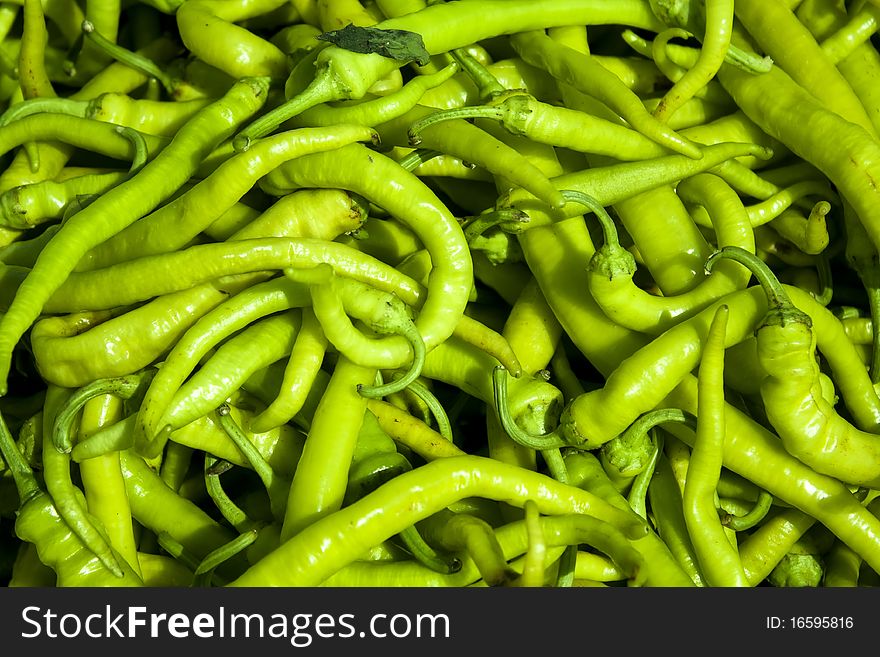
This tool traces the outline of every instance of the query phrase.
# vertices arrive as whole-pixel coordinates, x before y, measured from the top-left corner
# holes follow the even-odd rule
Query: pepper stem
[[[615,224],[612,218],[601,203],[593,197],[583,192],[575,190],[562,190],[561,193],[564,199],[569,202],[579,203],[589,209],[596,216],[600,223],[602,228],[604,245],[613,249],[621,248],[617,231]]]
[[[438,111],[428,115],[414,122],[408,130],[407,134],[409,142],[412,146],[418,146],[422,140],[419,134],[427,128],[440,122],[459,119],[472,119],[481,118],[502,121],[505,115],[505,111],[501,107],[485,106],[471,106]]]
[[[761,490],[755,503],[747,513],[741,516],[737,516],[730,514],[725,514],[722,518],[722,524],[727,527],[735,531],[744,531],[750,529],[763,520],[771,508],[774,498],[768,491]]]
[[[32,469],[20,452],[1,412],[0,413],[0,452],[11,473],[22,505],[34,497],[42,493]]]
[[[283,518],[288,496],[288,487],[275,472],[253,443],[236,422],[232,416],[230,406],[225,403],[217,408],[216,413],[217,422],[245,457],[264,485],[269,495],[272,513],[277,518]]]
[[[236,152],[247,151],[253,140],[263,137],[275,131],[281,124],[306,110],[319,104],[339,100],[345,100],[347,94],[340,92],[334,84],[331,75],[327,69],[321,69],[305,89],[285,102],[260,116],[239,132],[233,139],[233,147]]]
[[[449,52],[461,68],[471,79],[477,86],[481,98],[485,100],[490,99],[502,93],[506,90],[490,71],[479,61],[464,48],[457,48]]]
[[[508,397],[507,381],[508,371],[502,366],[496,366],[493,371],[493,381],[494,403],[499,420],[506,433],[516,442],[526,447],[541,451],[556,449],[569,445],[557,429],[543,436],[532,435],[520,428],[510,413]]]
[[[670,422],[684,423],[692,429],[696,429],[696,416],[676,408],[662,408],[647,412],[638,417],[623,433],[602,445],[599,451],[600,462],[610,479],[620,486],[634,482],[634,478],[643,473],[653,458],[657,448],[654,440],[649,436],[649,432],[658,425]]]
[[[749,269],[755,277],[767,296],[768,310],[762,325],[770,323],[778,323],[782,324],[792,321],[801,322],[808,325],[812,324],[810,317],[794,305],[781,283],[766,263],[754,254],[740,247],[734,246],[726,246],[710,255],[705,265],[706,273],[710,273],[716,262],[721,258],[728,258],[740,263]]]
[[[135,150],[132,159],[129,171],[131,173],[137,172],[146,162],[148,158],[148,150],[145,138],[141,132],[133,128],[126,126],[117,126],[116,131],[130,142]]]
[[[423,538],[415,526],[410,526],[398,533],[398,537],[407,551],[420,563],[433,571],[443,574],[451,574],[459,571],[462,566],[461,560],[456,557],[445,557],[437,553]]]
[[[644,469],[636,475],[633,481],[627,497],[628,502],[633,511],[646,520],[647,516],[646,500],[648,487],[653,477],[658,459],[663,447],[663,437],[658,435],[653,442],[654,447],[649,460]]]
[[[241,534],[227,543],[212,551],[201,560],[194,571],[193,587],[204,587],[209,585],[214,578],[214,570],[225,562],[251,545],[257,540],[260,528],[254,528]]]
[[[409,384],[408,389],[420,399],[428,408],[434,418],[437,428],[438,433],[451,442],[454,442],[453,433],[451,423],[445,410],[442,404],[429,388],[416,379]]]
[[[139,392],[144,391],[156,370],[150,370],[142,373],[96,380],[80,388],[71,395],[59,410],[52,428],[52,442],[57,450],[64,453],[70,453],[72,449],[71,435],[75,419],[82,408],[89,400],[108,394],[114,395],[123,399],[129,399]]]
[[[361,386],[358,390],[361,395],[370,398],[381,398],[385,396],[402,390],[409,386],[419,377],[424,366],[426,355],[426,349],[424,341],[414,322],[406,318],[399,325],[397,333],[406,339],[412,347],[413,355],[411,367],[401,376],[385,384],[374,386]]]
[[[94,24],[85,19],[82,24],[83,35],[102,51],[115,60],[143,73],[149,77],[158,80],[168,94],[173,96],[175,89],[175,84],[172,78],[147,57],[123,47],[106,38],[96,30]]]
[[[411,172],[432,158],[442,155],[440,151],[428,149],[415,149],[398,161],[398,164],[407,171]]]
[[[0,115],[0,128],[30,115],[45,113],[63,114],[83,118],[87,117],[91,102],[61,97],[36,97],[12,105]]]
[[[468,217],[463,226],[466,242],[470,243],[490,228],[504,224],[514,224],[509,228],[501,227],[506,232],[518,233],[526,229],[529,221],[529,214],[515,208],[506,208],[488,211],[473,217]]]

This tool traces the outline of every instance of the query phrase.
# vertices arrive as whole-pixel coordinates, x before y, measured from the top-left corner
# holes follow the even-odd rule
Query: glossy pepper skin
[[[734,247],[729,247],[718,252],[717,257],[728,257],[747,264],[755,273],[768,295],[768,311],[756,331],[758,360],[765,374],[760,391],[768,419],[779,435],[788,452],[817,471],[849,483],[872,488],[880,484],[880,442],[875,434],[860,430],[841,417],[822,393],[820,370],[816,355],[816,338],[810,317],[793,304],[770,270],[762,261]]]
[[[40,488],[33,471],[16,446],[4,418],[0,415],[0,452],[13,474],[20,501],[15,520],[15,532],[18,538],[35,546],[40,561],[54,570],[57,575],[57,586],[99,587],[120,586],[142,586],[142,581],[123,558],[116,556],[120,570],[119,577],[103,564],[100,558],[87,548],[59,514],[50,496]]]
[[[57,573],[57,585],[61,587],[128,587],[143,586],[143,582],[123,558],[117,558],[124,576],[118,577],[108,570],[92,552],[86,548],[78,537],[72,533],[58,513],[47,494],[40,492],[26,501],[21,507],[16,518],[15,530],[18,538],[36,545],[40,560]]]
[[[124,183],[116,187],[73,216],[44,248],[6,314],[0,320],[0,393],[5,395],[12,350],[19,339],[39,316],[45,302],[72,271],[81,257],[91,248],[120,231],[151,210],[174,192],[193,175],[204,158],[245,119],[255,113],[265,103],[269,81],[264,78],[246,78],[234,85],[224,97],[202,109],[183,126],[169,145]]]

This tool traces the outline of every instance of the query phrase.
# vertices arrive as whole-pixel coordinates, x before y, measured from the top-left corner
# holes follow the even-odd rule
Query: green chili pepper
[[[272,585],[308,585],[321,582],[342,566],[354,560],[365,545],[377,543],[461,497],[482,495],[522,504],[528,499],[535,499],[546,513],[572,511],[603,519],[633,535],[644,535],[644,526],[634,520],[630,515],[583,491],[566,486],[536,473],[526,474],[517,468],[479,457],[466,456],[438,460],[396,477],[357,502],[311,524],[232,582],[235,586]],[[415,510],[409,503],[407,492],[412,484],[424,491],[420,494],[428,503]],[[354,531],[326,532],[327,527],[348,525],[348,517],[360,519]],[[290,560],[306,553],[322,555],[319,561],[312,560],[308,567]],[[299,545],[308,546],[312,540],[326,544],[324,551],[300,550]],[[363,513],[362,509],[381,508],[385,510],[380,515]],[[288,565],[283,568],[275,568],[272,563],[279,559]],[[517,473],[511,480],[503,476],[504,472]],[[332,534],[333,549],[326,542]],[[534,492],[545,491],[545,495],[530,495]]]
[[[699,370],[698,409],[695,445],[692,451],[683,494],[686,523],[701,569],[709,586],[747,586],[748,582],[735,548],[730,543],[716,511],[717,482],[723,462],[723,445],[725,438],[724,398],[723,387],[724,336],[729,308],[721,304],[715,312]]]
[[[286,56],[274,45],[235,23],[252,16],[256,16],[277,8],[283,4],[283,0],[263,0],[259,2],[218,2],[214,0],[197,0],[184,2],[175,13],[179,33],[187,49],[209,64],[227,73],[234,78],[267,76],[281,80],[288,74]]]
[[[301,314],[297,308],[279,314],[260,319],[222,344],[174,394],[169,405],[160,416],[161,437],[154,439],[154,445],[144,445],[144,453],[151,454],[155,452],[155,443],[164,444],[173,430],[183,426],[220,406],[254,372],[290,354],[301,323]],[[136,433],[135,444],[137,448],[140,433]]]
[[[628,1],[607,6],[573,0],[565,0],[537,7],[532,3],[505,4],[503,12],[491,1],[482,6],[470,3],[466,6],[435,4],[417,12],[382,21],[374,26],[379,29],[403,30],[421,35],[427,54],[445,53],[492,36],[514,33],[556,25],[585,24],[627,24],[636,27],[655,28],[658,22],[642,3]],[[282,122],[315,105],[336,100],[361,98],[374,83],[413,58],[409,56],[403,61],[377,55],[348,51],[335,45],[319,50],[314,78],[307,88],[280,106],[255,121],[236,137],[236,149],[245,150],[252,140],[273,131]]]
[[[41,490],[31,468],[21,457],[4,419],[0,416],[0,445],[3,457],[13,473],[20,502],[15,521],[16,534],[22,540],[35,545],[38,558],[56,572],[59,586],[142,586],[140,578],[127,564],[124,559],[119,559],[118,571],[114,573],[89,549],[69,527],[59,514],[49,495]]]
[[[284,162],[311,152],[330,151],[350,142],[375,139],[375,133],[361,126],[337,126],[328,129],[305,128],[279,134],[262,140],[246,153],[234,156],[225,161],[209,176],[179,197],[121,231],[93,249],[80,260],[77,267],[79,271],[103,267],[135,257],[139,257],[175,250],[187,244],[249,190],[257,181]]]
[[[434,266],[426,296],[415,321],[428,351],[450,335],[461,316],[472,286],[472,265],[462,230],[449,211],[430,189],[415,176],[407,172],[391,159],[354,144],[342,148],[331,156],[310,155],[280,166],[264,178],[264,182],[274,188],[292,189],[302,187],[342,187],[358,194],[382,207],[411,229],[429,251]],[[396,181],[392,187],[387,181]]]
[[[104,193],[128,178],[129,172],[112,172],[88,174],[60,182],[46,181],[19,186],[0,194],[0,223],[13,228],[26,229],[61,218],[72,200],[78,196],[99,194]]]
[[[440,458],[465,454],[457,446],[423,422],[386,401],[369,399],[367,403],[368,410],[375,414],[382,429],[396,441],[428,461]]]
[[[874,129],[862,105],[842,75],[828,59],[808,30],[782,2],[777,1],[762,7],[750,0],[737,4],[735,10],[736,16],[758,47],[775,61],[774,69],[781,69],[803,88],[811,93],[829,109],[873,134]],[[772,32],[766,28],[771,22],[774,26]],[[809,66],[802,65],[808,58],[810,62]]]
[[[282,541],[299,534],[322,518],[333,517],[333,512],[341,508],[348,479],[349,468],[366,409],[366,398],[358,394],[358,387],[372,383],[376,369],[358,365],[341,356],[316,411],[314,419],[289,491],[289,500],[281,531]]]
[[[748,264],[768,296],[767,314],[756,331],[758,343],[758,357],[766,374],[761,384],[761,393],[769,419],[789,452],[818,471],[838,478],[845,482],[870,486],[880,475],[874,459],[875,441],[871,434],[858,430],[838,415],[819,392],[818,369],[814,356],[815,342],[810,317],[796,308],[765,264],[753,256],[748,257],[733,249],[719,251],[717,257],[729,257]],[[799,410],[797,414],[792,414],[792,408]]]
[[[266,80],[247,79],[233,87],[225,98],[204,108],[186,124],[165,149],[129,180],[100,197],[92,204],[69,220],[45,247],[9,309],[0,321],[0,355],[4,354],[0,371],[4,382],[0,389],[0,393],[5,394],[7,389],[6,380],[12,348],[19,338],[39,314],[45,301],[60,284],[88,249],[119,231],[158,203],[191,175],[200,162],[241,119],[257,110],[265,99]],[[100,229],[90,216],[104,217]],[[137,190],[133,196],[129,190]]]

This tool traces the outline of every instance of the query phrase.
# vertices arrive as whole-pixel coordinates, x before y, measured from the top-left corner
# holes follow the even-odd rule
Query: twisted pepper
[[[729,257],[748,264],[768,296],[767,313],[756,330],[758,354],[765,376],[761,383],[761,395],[770,423],[778,433],[787,451],[819,472],[838,478],[844,482],[872,487],[880,480],[880,443],[874,434],[858,430],[838,414],[821,393],[818,364],[815,359],[815,338],[809,316],[796,308],[767,266],[753,256],[749,257],[734,249],[719,251],[718,257]]]

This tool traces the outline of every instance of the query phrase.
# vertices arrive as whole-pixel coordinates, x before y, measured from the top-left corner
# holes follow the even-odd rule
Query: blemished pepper
[[[538,6],[524,0],[513,4],[506,0],[502,12],[496,0],[487,0],[478,4],[457,5],[435,4],[420,11],[379,22],[374,28],[412,31],[422,36],[425,52],[429,55],[449,52],[489,37],[560,25],[576,23],[599,25],[604,24],[621,24],[656,29],[660,24],[644,3],[629,1],[608,4],[584,0],[560,0]],[[253,122],[235,137],[236,150],[246,150],[252,140],[271,132],[284,121],[317,104],[339,100],[362,98],[373,84],[405,63],[388,57],[352,52],[333,45],[320,50],[316,58],[314,78],[307,88]]]

